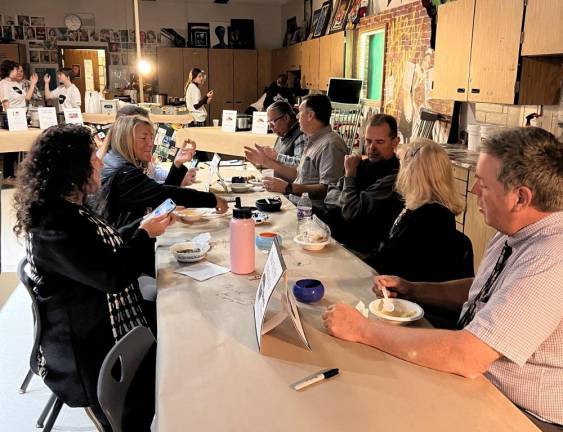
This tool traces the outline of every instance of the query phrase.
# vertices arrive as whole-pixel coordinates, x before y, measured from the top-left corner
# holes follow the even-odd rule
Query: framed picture
[[[231,24],[229,30],[229,39],[231,48],[240,49],[255,49],[254,19],[231,19]]]
[[[312,16],[311,24],[311,28],[308,35],[307,39],[312,39],[316,28],[318,23],[319,18],[321,14],[321,9],[316,9],[318,10],[315,10]]]
[[[326,31],[330,17],[331,7],[331,1],[325,1],[321,7],[320,14],[318,20],[317,25],[314,31],[313,37],[316,38],[324,35]]]
[[[355,26],[358,23],[359,19],[359,11],[361,7],[361,0],[352,0],[351,3],[348,14],[348,20],[351,24]]]
[[[81,75],[81,65],[79,64],[72,64],[71,69],[73,78],[79,78]]]
[[[334,33],[345,29],[347,16],[350,6],[352,2],[351,0],[338,0],[334,15],[329,29],[329,33]]]
[[[296,30],[297,26],[297,21],[295,16],[286,20],[286,32],[283,43],[283,46],[288,46],[293,38],[293,36]]]
[[[210,40],[211,48],[222,49],[229,48],[228,31],[229,27],[229,23],[225,22],[211,22],[211,38]]]
[[[206,48],[210,48],[210,28],[209,23],[188,23],[188,41],[187,43],[189,47]]]
[[[312,23],[312,17],[313,13],[312,6],[313,1],[311,0],[304,0],[304,22],[303,35],[303,39],[307,39],[308,38],[310,33],[311,33]]]

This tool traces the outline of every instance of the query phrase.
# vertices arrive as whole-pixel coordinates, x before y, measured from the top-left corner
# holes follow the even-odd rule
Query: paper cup
[[[213,125],[214,127],[218,127],[219,125],[219,119],[213,119]]]

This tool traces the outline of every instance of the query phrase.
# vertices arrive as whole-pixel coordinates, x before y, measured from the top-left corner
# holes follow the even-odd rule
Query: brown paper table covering
[[[182,144],[185,138],[189,138],[196,141],[198,150],[213,152],[237,156],[244,156],[244,146],[252,146],[256,144],[273,147],[277,137],[274,133],[266,135],[256,134],[247,131],[235,132],[223,132],[220,127],[192,127],[176,131],[176,141],[177,145]]]
[[[271,223],[257,226],[256,233],[274,230],[283,236],[282,252],[288,268],[289,285],[300,278],[316,278],[322,281],[326,290],[325,296],[318,304],[297,304],[312,351],[303,346],[289,319],[264,337],[262,352],[258,352],[254,329],[253,306],[258,280],[228,273],[201,283],[173,272],[180,267],[166,246],[157,248],[158,286],[157,308],[158,328],[157,372],[157,423],[159,432],[194,431],[389,431],[397,432],[442,431],[537,431],[530,421],[499,391],[483,377],[471,380],[410,364],[367,346],[346,342],[329,336],[322,325],[320,314],[331,303],[342,302],[354,305],[361,299],[367,304],[375,298],[371,291],[373,270],[339,245],[333,243],[320,252],[306,252],[292,241],[296,227],[296,209],[284,198],[282,212],[269,214]],[[189,225],[177,223],[164,235],[169,239],[189,239],[201,232],[210,231],[212,247],[206,259],[222,266],[229,266],[229,216]],[[290,384],[321,369],[339,367],[340,375],[299,392],[290,389]],[[252,205],[257,197],[272,196],[269,192],[239,194],[244,205]],[[256,250],[256,272],[263,270],[266,255]],[[220,168],[226,176],[246,174],[241,170]],[[281,307],[275,293],[269,306],[275,311]],[[199,178],[206,179],[206,172],[201,172]]]

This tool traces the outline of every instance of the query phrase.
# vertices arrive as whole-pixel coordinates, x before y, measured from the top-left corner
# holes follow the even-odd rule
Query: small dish
[[[402,299],[394,298],[389,300],[394,304],[394,312],[386,312],[383,307],[383,298],[372,301],[369,305],[369,310],[378,318],[389,323],[401,325],[410,323],[419,320],[424,316],[424,311],[418,304]]]
[[[276,212],[280,211],[282,203],[281,199],[278,197],[269,197],[267,202],[265,198],[256,200],[255,204],[258,209],[262,211],[269,212]]]
[[[301,302],[308,303],[316,302],[322,299],[325,291],[324,287],[320,281],[315,279],[303,279],[295,282],[293,289],[293,293],[297,300]]]
[[[268,221],[269,219],[269,215],[258,210],[253,210],[252,213],[252,217],[255,223],[255,225],[259,225],[264,223]]]
[[[251,185],[247,183],[231,183],[230,188],[232,192],[237,193],[241,193],[250,191],[252,189],[252,185]]]
[[[205,257],[210,248],[210,244],[202,244],[191,242],[181,242],[170,246],[170,250],[174,256],[179,262],[186,263],[190,263],[199,261]]]
[[[266,252],[270,250],[275,239],[277,238],[280,247],[282,243],[282,236],[275,232],[262,232],[257,235],[255,242],[258,249],[262,251]]]
[[[327,245],[330,243],[330,238],[322,242],[307,242],[302,240],[301,235],[296,235],[293,240],[303,248],[303,249],[311,251],[317,251],[321,250]]]
[[[184,210],[178,211],[176,211],[175,214],[181,222],[187,223],[191,223],[196,222],[200,220],[202,216],[202,211],[198,209],[189,208]]]

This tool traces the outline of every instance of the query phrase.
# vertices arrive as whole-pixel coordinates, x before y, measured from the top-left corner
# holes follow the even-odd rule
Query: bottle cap
[[[249,207],[244,207],[236,208],[237,207],[233,208],[233,218],[240,219],[251,219],[252,217],[252,209]]]

